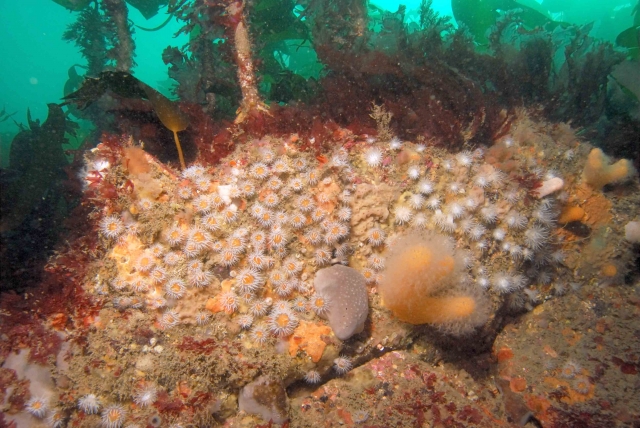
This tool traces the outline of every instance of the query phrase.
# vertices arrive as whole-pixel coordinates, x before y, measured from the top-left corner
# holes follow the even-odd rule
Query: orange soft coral
[[[486,319],[486,303],[482,295],[477,291],[465,289],[461,286],[464,273],[463,255],[455,251],[453,243],[448,237],[434,233],[425,232],[403,236],[397,239],[387,262],[387,266],[379,287],[384,303],[400,320],[413,324],[422,324],[429,323],[439,325],[450,331],[464,333],[483,323]]]
[[[593,148],[587,158],[587,162],[583,171],[583,181],[595,189],[600,189],[608,184],[623,181],[631,177],[635,174],[635,169],[630,161],[626,159],[622,159],[611,165],[611,159],[603,153],[601,149]]]

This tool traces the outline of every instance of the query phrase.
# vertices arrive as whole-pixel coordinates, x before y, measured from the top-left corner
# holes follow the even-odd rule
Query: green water
[[[76,20],[77,12],[71,12],[50,0],[32,0],[24,2],[0,0],[0,37],[3,53],[0,57],[2,73],[0,81],[0,108],[5,107],[8,113],[17,112],[12,118],[21,123],[26,124],[26,109],[30,110],[33,119],[46,120],[48,103],[61,101],[64,85],[68,78],[68,70],[74,64],[85,65],[86,61],[74,45],[63,40],[62,36],[67,27]],[[161,53],[167,45],[182,46],[187,42],[186,36],[174,37],[181,25],[173,18],[170,23],[159,31],[151,32],[139,30],[135,32],[136,52],[134,73],[140,79],[147,82],[163,92],[168,93],[169,84],[166,65],[162,62]],[[0,159],[2,166],[6,166],[10,140],[19,128],[10,119],[0,123],[1,152]],[[137,9],[129,7],[129,17],[134,23],[150,28],[160,25],[166,18],[166,8],[150,20],[146,20]]]
[[[47,112],[47,103],[60,102],[70,65],[87,63],[74,45],[61,39],[66,28],[75,21],[78,12],[72,12],[50,0],[32,0],[23,2],[0,0],[0,37],[2,49],[1,61],[2,77],[0,81],[0,108],[4,108],[6,114],[16,114],[0,123],[0,165],[6,166],[10,140],[18,130],[14,120],[25,125],[27,108],[31,111],[32,119],[45,120]],[[521,2],[532,5],[538,10],[547,11],[548,16],[558,21],[580,24],[594,22],[592,36],[614,42],[617,34],[632,24],[633,2],[621,0],[602,1],[598,0],[578,1],[544,0],[542,4]],[[187,41],[185,34],[175,39],[174,35],[182,24],[172,19],[167,26],[158,31],[149,32],[136,29],[134,36],[136,46],[134,75],[168,95],[173,82],[168,78],[166,65],[162,62],[161,53],[168,46],[182,47]],[[420,0],[398,2],[376,0],[369,4],[390,11],[395,11],[400,3],[407,6],[406,21],[417,21]],[[134,24],[146,27],[155,27],[166,19],[166,7],[147,21],[136,8],[129,7],[129,18]],[[433,9],[442,15],[452,16],[451,2],[445,0],[438,0],[433,3]]]

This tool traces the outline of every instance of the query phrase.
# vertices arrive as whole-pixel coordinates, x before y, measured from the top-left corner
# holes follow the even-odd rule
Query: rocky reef
[[[15,269],[0,303],[0,427],[256,427],[367,426],[371,427],[636,426],[640,411],[637,399],[639,278],[637,234],[640,206],[637,124],[619,98],[630,94],[608,76],[625,55],[589,37],[589,27],[559,26],[546,19],[529,28],[521,10],[497,14],[488,27],[471,29],[488,37],[480,50],[463,26],[457,29],[423,2],[418,23],[407,24],[402,6],[397,12],[370,11],[364,1],[310,2],[303,11],[290,2],[171,2],[168,10],[191,36],[186,48],[168,47],[163,54],[179,100],[171,100],[132,76],[136,46],[124,3],[110,0],[84,7],[64,37],[81,47],[91,69],[81,87],[65,94],[66,109],[96,125],[68,166],[62,131],[47,139],[48,124],[31,127],[28,141],[53,144],[56,161],[36,165],[22,182],[42,185],[28,195],[19,181],[12,189],[16,207],[13,249],[22,241],[19,229],[51,182],[70,182],[64,221],[56,216],[38,267]],[[287,51],[292,63],[301,49],[318,68],[305,77],[273,56]],[[68,124],[60,106],[51,105],[60,130]],[[12,151],[31,150],[18,140]],[[23,260],[5,252],[2,259]]]
[[[575,420],[600,427],[624,413],[631,419],[640,413],[623,395],[606,396],[610,381],[632,382],[637,375],[637,355],[631,350],[607,353],[609,336],[633,338],[632,325],[612,317],[614,304],[634,313],[634,287],[624,284],[635,262],[632,244],[625,241],[625,227],[640,204],[637,179],[632,170],[601,188],[601,180],[609,181],[611,165],[603,162],[598,173],[592,149],[566,126],[532,120],[521,110],[509,133],[488,146],[453,152],[417,141],[382,139],[341,129],[327,144],[334,149],[317,155],[300,136],[234,136],[233,150],[216,164],[196,161],[180,172],[145,151],[143,142],[122,136],[104,136],[100,145],[84,154],[84,198],[75,215],[82,232],[48,262],[46,275],[52,285],[22,299],[3,298],[3,385],[5,421],[54,426],[170,426],[258,426],[271,421],[291,426],[346,424],[420,426],[427,421],[446,426],[507,426],[534,418],[561,426]],[[547,182],[560,179],[561,183],[542,190]],[[38,316],[20,315],[29,306]]]

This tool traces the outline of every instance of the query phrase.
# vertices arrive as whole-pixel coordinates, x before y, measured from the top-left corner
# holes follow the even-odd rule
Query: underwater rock
[[[369,306],[365,278],[361,273],[352,268],[340,265],[336,265],[319,270],[314,278],[314,286],[317,293],[323,295],[328,301],[328,312],[326,316],[335,335],[342,340],[346,340],[355,334],[362,333],[369,310]]]
[[[245,386],[241,391],[239,397],[239,409],[248,413],[260,415],[266,421],[270,420],[279,424],[284,423],[288,418],[288,399],[282,382],[266,376],[262,376]]]

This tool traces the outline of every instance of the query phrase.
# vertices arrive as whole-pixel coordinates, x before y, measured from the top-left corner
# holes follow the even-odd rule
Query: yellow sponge
[[[587,162],[583,171],[583,181],[595,189],[600,189],[608,184],[625,180],[635,174],[635,169],[630,161],[626,159],[622,159],[611,165],[611,159],[603,153],[601,149],[593,148],[587,158]]]

